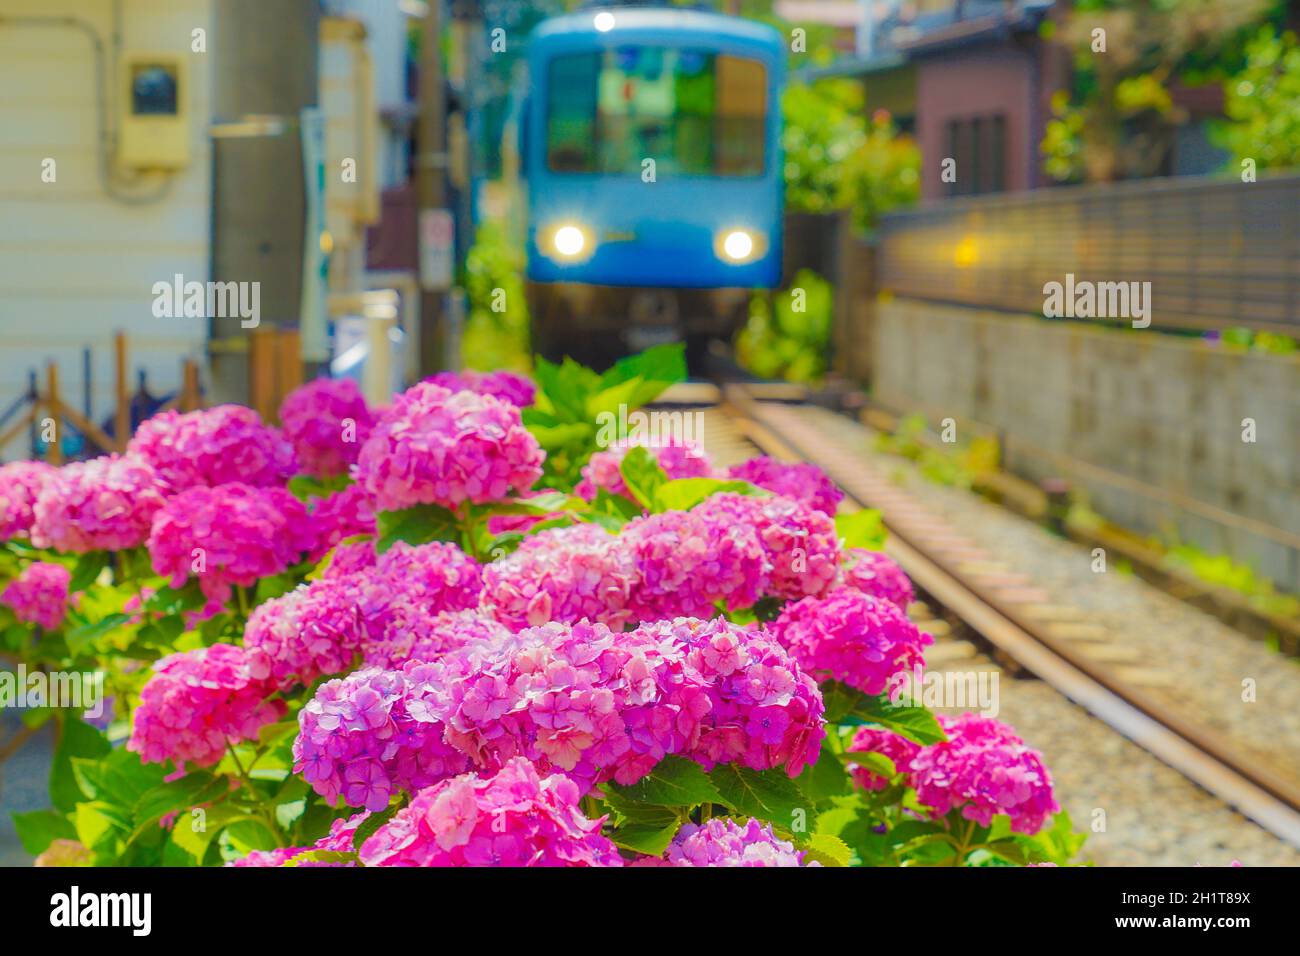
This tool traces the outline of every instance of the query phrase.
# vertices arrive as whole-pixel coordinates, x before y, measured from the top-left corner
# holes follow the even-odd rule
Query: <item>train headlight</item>
[[[543,250],[550,256],[558,260],[573,262],[588,258],[592,253],[594,245],[589,230],[576,223],[562,223],[543,232]]]
[[[750,262],[762,254],[765,247],[762,237],[747,229],[728,229],[718,233],[715,242],[715,249],[720,258],[734,264]]]

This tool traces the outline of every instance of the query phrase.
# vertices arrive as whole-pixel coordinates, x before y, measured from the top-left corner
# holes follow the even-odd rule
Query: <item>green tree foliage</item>
[[[1229,120],[1219,129],[1219,139],[1233,154],[1237,168],[1245,159],[1252,159],[1258,168],[1300,166],[1300,46],[1294,33],[1280,33],[1270,25],[1260,29],[1246,44],[1246,64],[1225,82],[1225,112]]]
[[[791,287],[770,297],[758,293],[751,299],[749,320],[736,337],[736,356],[742,366],[757,375],[767,378],[781,378],[796,382],[814,382],[824,374],[833,313],[833,292],[829,282],[810,270],[804,269],[797,272]]]
[[[462,361],[466,367],[484,370],[507,369],[526,372],[530,366],[529,337],[529,319],[524,280],[525,253],[523,249],[511,241],[503,223],[485,220],[478,228],[474,244],[468,251],[465,268],[465,283],[469,304],[469,312],[462,340]]]

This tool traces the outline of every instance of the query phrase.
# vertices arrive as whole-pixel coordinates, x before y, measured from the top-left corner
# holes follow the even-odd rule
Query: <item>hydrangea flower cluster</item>
[[[244,631],[244,642],[252,675],[283,688],[295,682],[308,685],[321,676],[344,673],[361,652],[362,631],[351,587],[339,580],[319,579],[261,604],[250,615]]]
[[[374,535],[376,531],[375,513],[364,489],[354,484],[320,499],[313,499],[310,509],[310,521],[314,532],[315,542],[308,558],[316,563],[342,540],[358,535]]]
[[[425,503],[455,508],[464,502],[483,503],[508,497],[513,492],[526,492],[541,475],[544,455],[535,438],[523,427],[518,408],[490,396],[482,396],[467,391],[453,392],[425,381],[407,390],[380,416],[359,455],[354,475],[380,510],[398,510]]]
[[[181,490],[200,485],[210,486],[238,482],[257,487],[281,486],[296,470],[293,448],[278,430],[264,424],[258,414],[250,408],[228,404],[186,413],[169,410],[156,415],[141,424],[128,444],[128,451],[139,455],[151,464],[174,489]]]
[[[285,436],[292,446],[301,470],[306,474],[321,478],[345,474],[349,466],[354,463],[373,423],[373,416],[358,385],[350,379],[318,378],[299,387],[286,396],[279,409],[279,417]]]
[[[256,488],[238,482],[213,487],[195,486],[172,497],[154,518],[147,545],[155,572],[169,577],[172,587],[179,587],[190,576],[197,577],[204,593],[215,601],[223,602],[229,597],[231,585],[252,586],[260,578],[278,574],[299,561],[303,553],[311,549],[314,539],[304,505],[282,488]]]
[[[365,841],[359,855],[365,866],[619,866],[622,862],[615,846],[600,833],[604,818],[588,819],[579,808],[580,791],[572,781],[559,774],[541,777],[535,767],[523,758],[509,760],[494,774],[485,778],[468,773],[424,790]]]
[[[886,757],[894,764],[896,771],[905,774],[910,773],[911,761],[921,749],[920,745],[891,731],[863,726],[856,731],[848,748],[850,752],[878,753]],[[866,790],[877,791],[885,789],[889,782],[886,778],[861,765],[849,764],[850,774],[856,785]]]
[[[588,462],[581,470],[582,479],[575,489],[576,494],[588,500],[595,500],[598,490],[633,499],[619,469],[628,451],[640,443],[626,442],[592,454]],[[697,445],[687,445],[673,441],[659,446],[646,446],[670,479],[713,476],[711,461]]]
[[[849,588],[839,588],[823,598],[807,598],[787,606],[770,628],[772,635],[787,648],[804,670],[822,679],[837,680],[870,695],[885,693],[893,675],[924,666],[924,647],[934,642],[930,635],[923,633],[894,605]]]
[[[755,530],[737,523],[713,521],[693,512],[670,511],[629,521],[620,536],[624,548],[632,554],[636,571],[633,605],[639,620],[654,620],[677,617],[710,617],[718,601],[730,608],[750,607],[761,597],[769,581],[767,555]]]
[[[11,608],[19,621],[37,625],[47,630],[54,630],[61,624],[65,616],[69,601],[70,570],[63,565],[46,562],[34,562],[28,566],[0,592],[0,602]]]
[[[485,567],[482,608],[508,627],[519,628],[555,621],[572,624],[585,618],[619,628],[631,619],[630,601],[635,572],[633,561],[619,539],[595,524],[581,524],[570,527],[544,530],[526,538],[514,553]]]
[[[438,665],[410,662],[400,670],[361,669],[343,678],[325,683],[299,713],[300,733],[294,744],[294,768],[329,803],[343,799],[347,805],[377,811],[385,809],[396,789],[415,791],[470,769],[469,756],[444,741],[438,697],[442,690],[442,671]]]
[[[451,652],[471,647],[484,651],[508,642],[511,633],[505,626],[475,610],[429,612],[424,606],[411,606],[411,612],[401,615],[400,626],[389,627],[380,640],[368,639],[361,645],[366,666],[396,669],[410,661],[431,662],[440,660]]]
[[[55,471],[53,467],[41,461],[15,461],[0,466],[0,542],[29,534],[34,520],[34,505],[41,489]]]
[[[454,544],[443,542],[433,542],[417,545],[399,541],[378,557],[372,577],[388,582],[394,594],[398,593],[433,610],[461,610],[477,606],[483,586],[483,566]]]
[[[336,545],[328,564],[321,573],[322,578],[349,580],[374,567],[378,557],[374,549],[373,541],[368,540]]]
[[[536,388],[533,382],[526,377],[510,371],[500,370],[486,373],[472,370],[464,370],[460,372],[442,371],[424,380],[452,391],[469,391],[482,395],[488,395],[521,408],[533,405],[536,395]]]
[[[783,497],[756,497],[730,493],[714,494],[690,512],[716,524],[746,526],[755,530],[765,551],[770,571],[767,593],[789,599],[821,595],[832,587],[839,573],[840,549],[834,522],[825,512],[809,508],[795,500]]]
[[[811,508],[833,516],[844,495],[835,483],[818,466],[803,462],[791,463],[781,462],[767,456],[757,456],[728,469],[728,477],[746,481],[780,496],[791,498]]]
[[[259,728],[278,719],[284,710],[283,702],[267,699],[276,689],[268,683],[255,677],[244,649],[226,644],[217,644],[210,647],[168,655],[154,664],[154,675],[143,687],[135,713],[128,749],[139,754],[145,763],[161,763],[170,759],[179,767],[188,761],[203,767],[218,763],[229,743],[256,739]]]
[[[939,717],[949,740],[922,748],[911,762],[912,782],[920,802],[941,816],[958,807],[963,817],[988,827],[997,813],[1009,815],[1013,832],[1036,834],[1059,807],[1054,797],[1051,777],[1038,752],[1028,747],[1010,727],[994,719],[968,713],[955,718]]]
[[[689,823],[683,825],[665,851],[661,865],[680,867],[798,867],[803,865],[803,852],[795,849],[792,843],[778,839],[769,826],[751,818],[742,824],[728,818],[715,817],[700,825]],[[821,865],[813,862],[806,865],[815,866]]]
[[[367,810],[346,818],[339,818],[332,822],[330,832],[309,847],[289,847],[251,851],[247,856],[228,862],[226,866],[239,868],[272,867],[283,866],[301,854],[312,851],[325,851],[335,853],[350,853],[354,851],[353,843],[357,829],[370,815]],[[355,867],[356,863],[350,861],[304,860],[293,865],[302,867],[325,868]]]
[[[41,487],[35,503],[31,539],[35,546],[70,553],[83,553],[99,550],[125,550],[138,547],[146,541],[156,512],[163,507],[166,494],[171,490],[149,463],[136,455],[110,455],[68,464],[56,470]]]
[[[910,580],[898,564],[884,554],[854,547],[845,553],[842,584],[872,596],[889,602],[905,612],[915,598],[914,591]]]

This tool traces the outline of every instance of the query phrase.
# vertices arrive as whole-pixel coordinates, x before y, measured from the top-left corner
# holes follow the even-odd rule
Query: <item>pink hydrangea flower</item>
[[[576,494],[588,500],[594,500],[599,490],[633,499],[620,472],[622,461],[630,449],[641,444],[637,442],[624,442],[603,451],[595,452],[581,471],[582,479],[575,489]],[[697,445],[672,442],[657,446],[646,446],[670,479],[713,476],[713,467],[707,455]]]
[[[394,591],[400,592],[434,611],[467,609],[477,606],[483,586],[483,566],[452,543],[436,542],[414,545],[399,540],[378,557],[372,577],[384,579]]]
[[[35,503],[31,539],[34,546],[72,553],[84,553],[97,550],[124,550],[141,546],[148,537],[154,516],[163,507],[165,495],[171,490],[150,465],[139,457],[110,455],[66,465],[56,470],[40,489]]]
[[[968,713],[955,718],[939,716],[949,740],[922,748],[911,761],[912,781],[919,801],[940,817],[957,808],[963,817],[988,827],[996,814],[1007,814],[1014,832],[1036,834],[1059,808],[1054,796],[1051,777],[1039,753],[1028,747],[1008,726],[991,718]]]
[[[338,580],[320,579],[263,603],[253,610],[245,627],[244,642],[251,672],[257,678],[284,687],[296,682],[308,686],[319,677],[347,672],[361,652],[363,634],[351,586]]]
[[[840,547],[833,520],[825,513],[785,497],[757,497],[730,493],[714,494],[690,512],[716,524],[748,526],[756,531],[766,553],[771,576],[766,589],[770,595],[790,599],[821,595],[832,587],[839,573]]]
[[[555,621],[571,623],[586,619],[620,627],[632,618],[629,604],[635,571],[632,559],[620,540],[594,524],[580,524],[571,527],[545,530],[526,538],[514,553],[485,567],[482,608],[508,627],[519,628]]]
[[[62,623],[69,604],[69,588],[71,573],[65,566],[46,562],[34,562],[26,567],[0,594],[0,602],[11,608],[19,621],[35,624],[47,630],[54,630]]]
[[[843,584],[867,594],[889,602],[905,612],[914,599],[914,593],[910,580],[902,569],[886,555],[864,549],[854,548],[847,551],[844,558]]]
[[[281,486],[296,470],[293,448],[278,430],[265,425],[253,408],[228,404],[186,413],[167,410],[142,423],[128,444],[128,451],[139,455],[151,464],[176,491],[202,485],[211,486],[236,482],[256,487]]]
[[[407,603],[411,612],[401,615],[400,626],[389,627],[379,639],[369,639],[362,645],[366,665],[394,669],[400,668],[409,661],[432,662],[440,660],[449,653],[471,646],[487,649],[505,643],[510,637],[510,632],[505,626],[476,610],[440,611],[431,614],[425,606]]]
[[[229,597],[231,585],[252,586],[261,578],[278,574],[300,561],[302,554],[312,548],[313,538],[305,508],[291,493],[279,488],[255,488],[237,482],[213,487],[195,486],[172,497],[154,518],[147,546],[155,572],[168,577],[173,588],[181,586],[188,577],[196,576],[205,594],[221,603]]]
[[[833,516],[844,494],[818,466],[802,462],[792,463],[782,462],[766,456],[758,456],[727,469],[729,477],[746,481],[780,496],[791,498],[811,508]]]
[[[683,825],[667,848],[664,857],[666,865],[678,867],[798,867],[803,865],[803,852],[795,849],[792,843],[779,839],[768,825],[752,818],[741,824],[731,819],[714,817],[701,825],[690,823]],[[806,865],[815,866],[821,865],[813,862]]]
[[[909,774],[912,760],[920,750],[920,745],[891,731],[863,726],[855,732],[848,750],[852,752],[877,753],[891,760],[899,773]],[[884,790],[889,781],[862,765],[848,764],[849,771],[856,785],[866,790],[873,791]]]
[[[155,672],[141,691],[140,702],[133,715],[133,730],[127,747],[148,763],[174,762],[178,768],[188,761],[203,767],[218,763],[230,743],[256,739],[260,727],[277,720],[284,711],[283,702],[267,699],[276,688],[254,677],[245,650],[231,645],[217,644],[210,647],[168,655],[154,665]]]
[[[922,632],[894,605],[849,588],[840,588],[821,598],[807,598],[787,606],[770,626],[771,633],[788,649],[804,670],[822,679],[837,680],[870,695],[883,694],[894,676],[924,666],[924,647],[934,642],[930,636]]]
[[[321,478],[345,474],[350,465],[354,464],[373,423],[373,416],[358,385],[350,379],[318,378],[299,387],[286,396],[279,409],[279,417],[285,436],[292,445],[301,469],[306,474]]]
[[[321,574],[323,578],[348,580],[375,566],[378,557],[374,549],[374,541],[368,540],[345,544],[341,543],[334,547],[332,557],[328,565]]]
[[[365,866],[620,866],[622,862],[616,847],[600,833],[604,818],[589,819],[580,811],[580,791],[573,782],[558,774],[542,777],[528,761],[517,757],[486,778],[467,773],[419,792],[411,802],[365,841],[359,855]]]
[[[454,393],[430,383],[420,383],[396,398],[392,407],[381,414],[355,465],[355,476],[381,510],[398,510],[428,503],[455,508],[464,502],[485,503],[529,490],[542,473],[543,451],[522,424],[518,408],[494,398],[465,391]]]
[[[34,521],[34,505],[41,489],[55,472],[54,468],[42,461],[15,461],[0,466],[0,543],[15,537],[27,537]]]
[[[638,518],[625,525],[619,539],[635,561],[636,577],[632,604],[639,620],[679,617],[712,617],[717,601],[732,609],[751,607],[766,590],[770,578],[766,552],[754,529],[740,523],[713,521],[694,512],[669,512]]]
[[[514,372],[502,370],[484,373],[472,370],[464,370],[460,372],[442,371],[424,380],[454,392],[466,390],[482,395],[488,395],[521,408],[533,405],[537,389],[531,380]]]
[[[363,489],[354,484],[323,498],[313,499],[310,505],[310,523],[316,539],[308,559],[317,563],[332,549],[342,541],[355,535],[376,535],[376,522],[372,505]]]
[[[258,850],[251,851],[247,856],[225,863],[227,867],[246,868],[283,866],[301,854],[312,851],[325,851],[335,853],[354,853],[353,843],[357,829],[370,815],[367,810],[344,819],[340,818],[333,821],[330,832],[310,846],[278,848],[266,851]],[[293,865],[304,867],[322,868],[355,867],[357,863],[349,861],[312,861],[304,860]]]

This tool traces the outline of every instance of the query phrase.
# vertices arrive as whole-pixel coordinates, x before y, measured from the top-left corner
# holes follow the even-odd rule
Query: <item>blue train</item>
[[[567,354],[595,364],[663,340],[683,340],[696,352],[713,336],[729,336],[744,318],[750,289],[776,287],[781,277],[783,209],[780,94],[784,80],[785,50],[778,32],[755,22],[692,9],[613,7],[565,15],[539,23],[528,42],[529,92],[522,120],[520,160],[527,191],[527,271],[534,349],[553,360]]]

